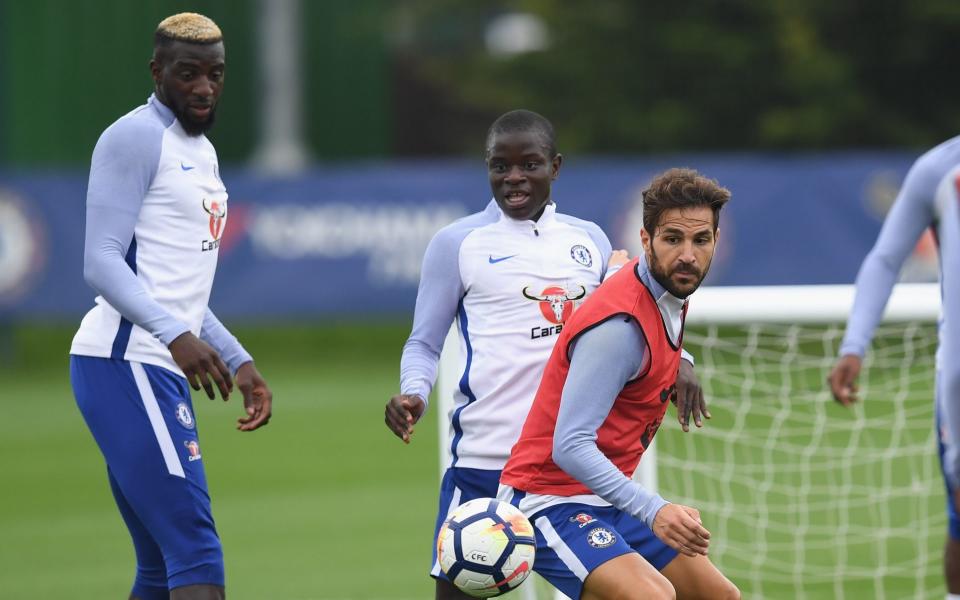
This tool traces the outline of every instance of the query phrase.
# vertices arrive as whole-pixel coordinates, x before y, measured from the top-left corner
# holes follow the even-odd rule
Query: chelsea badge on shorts
[[[176,417],[180,424],[187,428],[192,430],[195,426],[195,422],[189,407],[186,403],[182,402],[176,406]]]
[[[588,543],[595,548],[605,548],[615,543],[616,539],[615,535],[610,531],[602,527],[598,527],[591,530],[588,535]]]
[[[587,267],[592,266],[592,256],[588,248],[578,244],[571,247],[570,253],[572,258],[578,263]]]

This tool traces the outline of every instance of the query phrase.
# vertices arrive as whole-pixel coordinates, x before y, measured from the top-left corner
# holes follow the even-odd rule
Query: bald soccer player
[[[110,487],[133,540],[138,568],[129,598],[141,600],[202,600],[225,598],[223,553],[211,511],[199,437],[189,387],[227,400],[235,382],[243,396],[245,412],[238,420],[238,430],[253,431],[269,422],[273,396],[250,356],[207,307],[228,212],[227,192],[220,178],[216,151],[204,134],[211,128],[224,81],[225,55],[221,31],[209,17],[185,12],[161,21],[156,31],[150,70],[156,87],[146,103],[120,118],[104,131],[94,148],[88,186],[84,262],[84,279],[98,294],[95,305],[84,318],[71,346],[71,380],[77,404],[105,459]]]

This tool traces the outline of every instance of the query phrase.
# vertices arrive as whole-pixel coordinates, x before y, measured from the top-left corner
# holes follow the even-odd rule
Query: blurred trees
[[[353,0],[348,3],[302,0],[305,133],[314,155],[319,160],[480,154],[486,127],[499,113],[521,106],[544,113],[557,125],[563,150],[589,154],[912,147],[927,146],[960,132],[960,82],[954,74],[959,54],[953,45],[960,27],[960,3],[955,0],[564,0]],[[152,88],[147,69],[152,31],[163,16],[182,10],[198,10],[219,21],[227,33],[230,81],[213,135],[223,161],[245,161],[255,150],[260,107],[255,0],[85,0],[0,0],[0,161],[13,165],[87,164],[95,140],[106,125],[144,100]],[[546,33],[546,46],[522,52],[497,51],[486,39],[497,20],[513,13],[536,17]],[[507,30],[506,41],[522,41],[523,32]]]
[[[684,0],[680,2],[637,0],[564,1],[560,0],[494,1],[464,5],[456,0],[421,0],[398,7],[393,17],[407,29],[394,49],[414,86],[422,89],[417,110],[399,105],[395,108],[457,122],[442,151],[476,152],[483,139],[476,134],[503,110],[522,106],[542,112],[557,124],[564,150],[594,153],[625,153],[700,150],[804,149],[925,146],[960,132],[960,110],[955,106],[960,84],[953,74],[959,56],[953,45],[960,27],[960,3],[950,1],[850,0]],[[492,54],[483,42],[486,28],[494,17],[511,11],[538,15],[547,26],[549,46],[543,50],[506,56]],[[410,150],[402,136],[395,139],[401,154]]]

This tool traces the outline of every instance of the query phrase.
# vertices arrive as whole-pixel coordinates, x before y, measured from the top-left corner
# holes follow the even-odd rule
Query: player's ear
[[[558,177],[563,158],[563,156],[558,153],[551,160],[551,179],[554,180]]]
[[[645,227],[641,227],[640,234],[642,245],[645,251],[649,253],[650,247],[651,239],[649,234]]]
[[[162,65],[155,55],[149,62],[149,66],[152,78],[154,81],[155,85],[159,86],[162,70]]]

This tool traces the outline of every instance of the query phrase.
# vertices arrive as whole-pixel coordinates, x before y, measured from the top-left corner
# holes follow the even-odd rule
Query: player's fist
[[[706,555],[708,550],[710,535],[709,531],[702,526],[699,513],[695,508],[670,503],[663,506],[657,513],[654,519],[652,530],[662,541],[682,554],[692,557],[699,555]]]
[[[862,364],[862,360],[858,355],[848,354],[838,359],[827,379],[834,399],[842,405],[847,406],[857,401],[857,395],[858,387],[856,383]]]
[[[210,399],[215,399],[215,391],[210,379],[215,383],[224,401],[226,401],[233,386],[232,378],[229,370],[215,350],[206,343],[190,332],[185,332],[176,338],[169,344],[168,348],[174,361],[180,368],[193,389],[199,391],[202,387]]]
[[[615,267],[619,267],[629,262],[630,258],[627,250],[624,249],[612,250],[610,258],[608,261],[608,268]]]
[[[419,395],[409,395],[399,394],[392,397],[385,406],[385,424],[396,435],[402,439],[404,443],[408,443],[414,431],[414,426],[424,412],[426,403]]]

